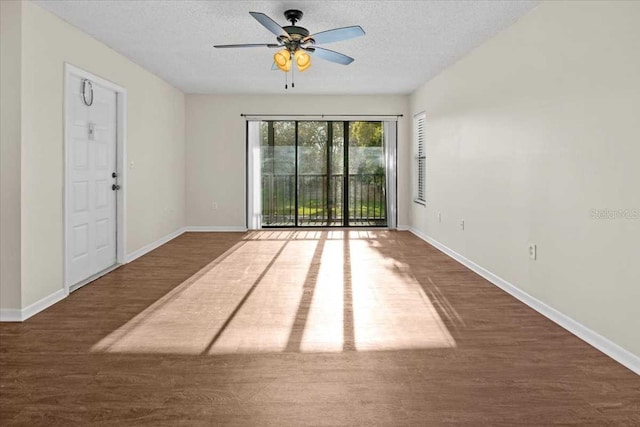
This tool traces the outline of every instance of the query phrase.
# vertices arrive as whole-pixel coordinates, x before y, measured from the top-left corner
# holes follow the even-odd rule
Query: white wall
[[[640,219],[593,220],[591,209],[640,209],[640,2],[545,2],[511,27],[484,44],[411,95],[411,112],[427,111],[427,207],[412,205],[412,225],[417,229],[628,350],[640,356]],[[538,261],[528,260],[527,243],[538,244]],[[463,232],[458,225],[463,218],[467,226]],[[437,221],[437,213],[442,212],[442,224]]]
[[[19,1],[0,1],[0,145],[1,149],[0,164],[0,309],[8,309],[20,307],[21,301],[20,276],[20,169],[21,113],[21,21],[22,7]]]
[[[408,96],[309,96],[288,94],[256,96],[244,95],[187,95],[186,105],[187,141],[187,200],[188,224],[194,226],[245,227],[245,120],[240,113],[259,114],[405,114],[398,122],[398,165],[408,165],[408,145],[409,139]],[[409,176],[407,168],[399,167],[398,185],[399,191],[399,202],[398,225],[408,225],[408,211],[403,207],[408,206],[409,194],[408,190]],[[212,209],[213,201],[219,205],[217,211]]]
[[[122,86],[128,90],[128,159],[135,161],[135,168],[127,170],[128,196],[127,252],[132,252],[186,225],[185,204],[185,161],[184,120],[185,98],[181,92],[91,37],[30,2],[24,2],[22,10],[22,110],[21,212],[22,252],[22,308],[63,288],[63,99],[64,63],[68,62]]]

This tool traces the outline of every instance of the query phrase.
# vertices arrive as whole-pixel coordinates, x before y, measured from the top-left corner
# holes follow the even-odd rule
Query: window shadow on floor
[[[388,237],[388,232],[375,232],[340,230],[306,230],[302,231],[274,231],[249,233],[225,254],[93,346],[91,350],[121,353],[207,354],[277,352],[321,352],[362,351],[455,347],[456,343],[427,295],[412,275],[397,271],[393,268],[399,261],[394,258],[385,258],[370,238],[380,234]],[[379,244],[390,244],[383,239],[372,239]]]

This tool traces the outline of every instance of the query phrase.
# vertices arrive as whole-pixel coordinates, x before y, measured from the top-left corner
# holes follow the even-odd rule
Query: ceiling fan
[[[292,70],[292,62],[296,65],[299,71],[304,71],[311,66],[311,56],[336,63],[346,65],[350,64],[354,59],[346,55],[316,45],[346,40],[365,35],[364,30],[359,26],[352,26],[333,29],[311,34],[306,28],[295,25],[303,16],[303,11],[291,9],[284,12],[285,19],[290,21],[291,25],[282,27],[266,14],[257,12],[249,12],[251,16],[271,32],[277,36],[277,43],[259,44],[214,45],[215,48],[243,48],[252,47],[283,48],[274,55],[274,69],[279,69],[285,72]]]

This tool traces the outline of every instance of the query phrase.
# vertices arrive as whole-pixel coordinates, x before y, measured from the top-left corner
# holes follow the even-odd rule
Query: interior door
[[[91,82],[93,97],[89,85],[84,83],[82,78],[72,75],[68,85],[66,126],[68,139],[67,148],[67,172],[66,241],[67,283],[72,286],[116,264],[116,194],[117,186],[116,163],[117,113],[116,92]]]

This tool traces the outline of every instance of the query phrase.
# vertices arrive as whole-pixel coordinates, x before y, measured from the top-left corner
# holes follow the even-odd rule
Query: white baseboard
[[[0,321],[5,322],[21,322],[27,319],[53,305],[68,296],[63,288],[49,295],[22,309],[0,309]]]
[[[632,353],[580,323],[520,289],[514,285],[494,274],[439,242],[411,226],[409,231],[426,242],[473,271],[530,307],[589,344],[640,376],[640,357]]]
[[[399,231],[410,231],[411,229],[411,227],[407,225],[397,225],[396,229]]]
[[[232,226],[186,226],[186,232],[247,232],[247,227]]]
[[[126,256],[126,263],[132,262],[134,260],[140,257],[170,241],[184,233],[188,227],[183,227],[179,229],[135,251],[131,253]]]

